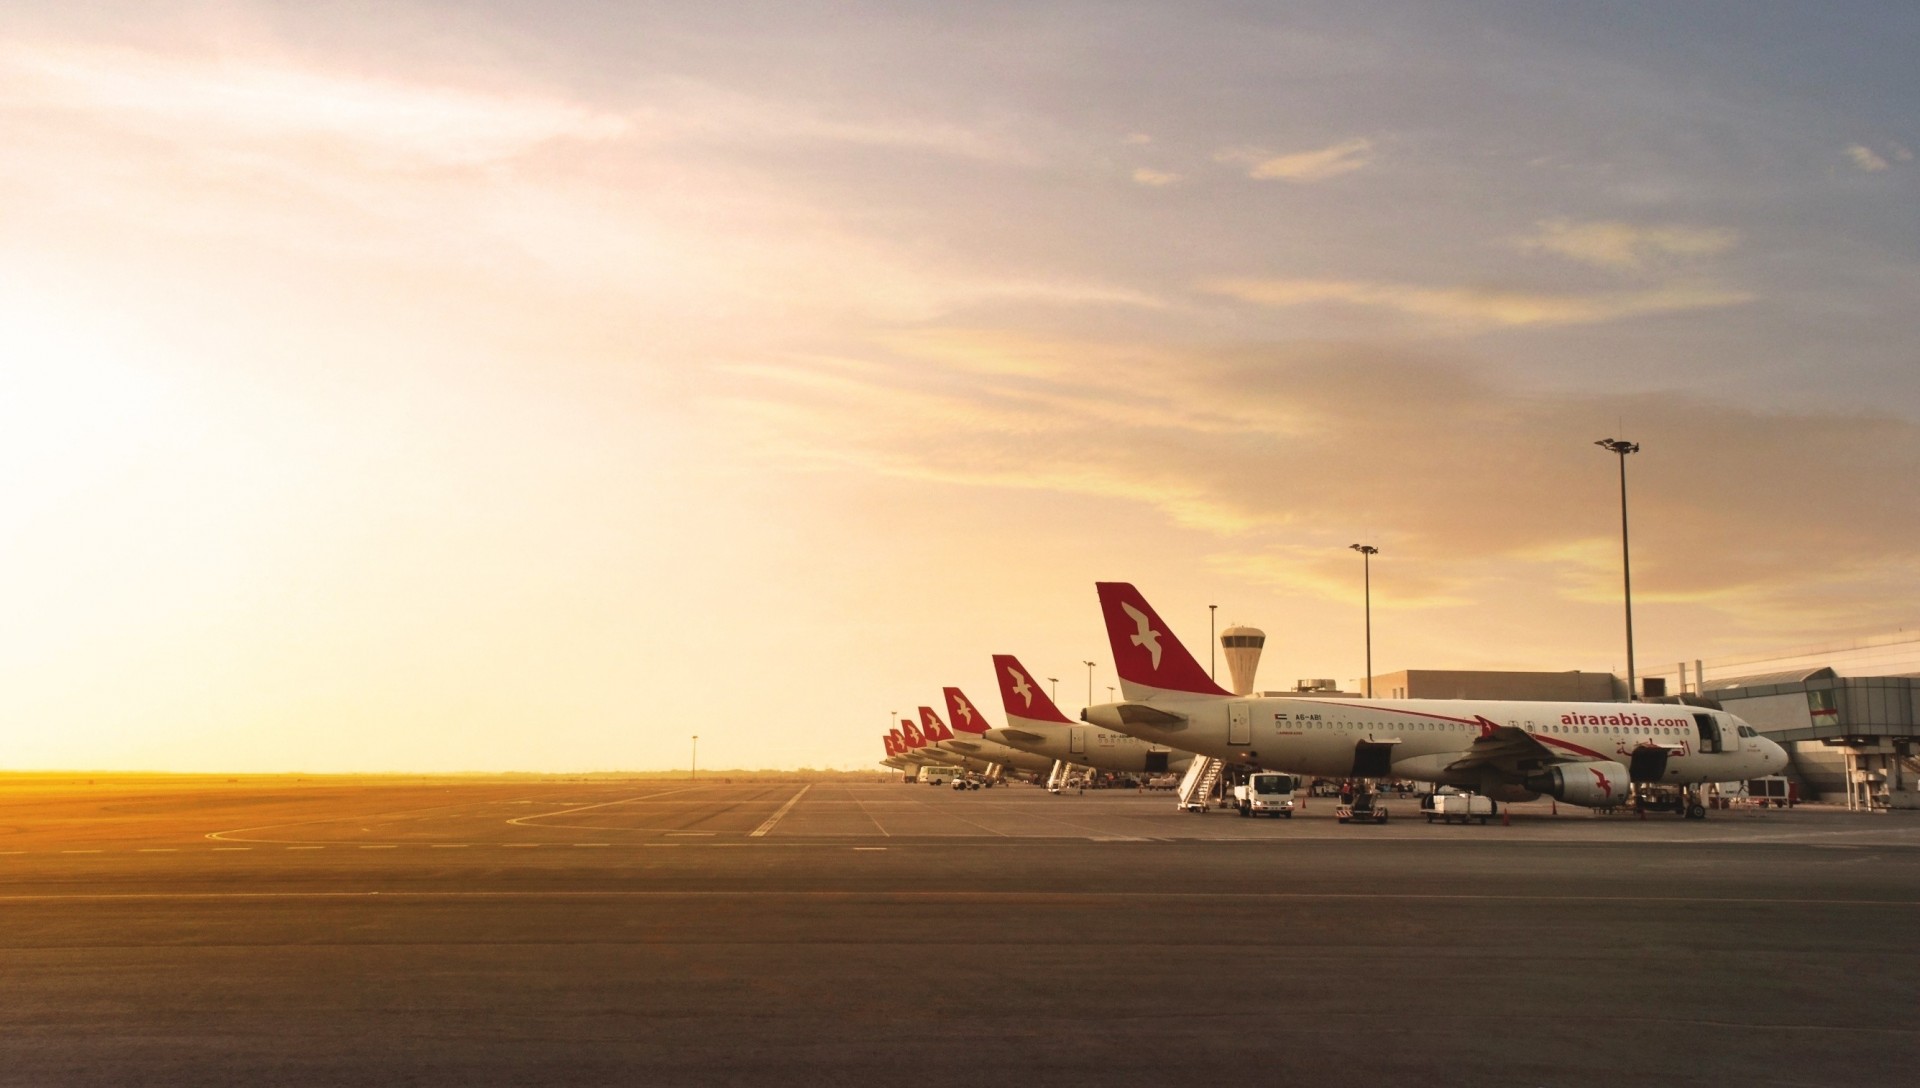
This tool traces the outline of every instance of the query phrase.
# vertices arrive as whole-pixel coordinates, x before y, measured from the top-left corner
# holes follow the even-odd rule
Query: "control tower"
[[[1231,690],[1238,695],[1249,695],[1254,691],[1255,678],[1265,639],[1264,631],[1246,626],[1231,626],[1221,633],[1220,640],[1232,680]]]

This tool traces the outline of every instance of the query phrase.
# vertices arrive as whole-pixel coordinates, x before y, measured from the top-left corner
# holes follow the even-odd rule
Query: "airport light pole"
[[[692,745],[690,769],[690,781],[697,781],[697,749],[698,735],[691,735]]]
[[[1057,694],[1057,688],[1058,678],[1049,677],[1050,689],[1050,698],[1057,704],[1058,699]]]
[[[1608,438],[1595,441],[1596,445],[1616,454],[1619,460],[1622,535],[1623,587],[1625,611],[1626,657],[1628,677],[1627,702],[1635,701],[1637,681],[1635,670],[1633,640],[1627,494],[1625,468],[1625,457],[1640,450],[1640,444],[1627,440]]]
[[[1366,676],[1366,698],[1373,698],[1373,673],[1371,661],[1370,594],[1370,557],[1379,552],[1375,546],[1355,543],[1349,547],[1363,555],[1363,576]]]
[[[1088,668],[1088,692],[1087,705],[1092,706],[1093,688],[1093,674],[1095,662],[1090,660],[1082,661]]]
[[[1210,631],[1210,646],[1209,673],[1210,679],[1216,679],[1216,659],[1217,633],[1216,628],[1217,604],[1209,604],[1210,619],[1209,623]]]

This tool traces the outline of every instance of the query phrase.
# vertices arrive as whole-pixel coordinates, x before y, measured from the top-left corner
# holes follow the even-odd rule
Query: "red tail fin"
[[[928,742],[913,722],[909,719],[902,719],[901,724],[903,737],[910,749],[919,749],[927,746]]]
[[[1071,721],[1062,714],[1035,677],[1011,655],[993,655],[994,670],[999,683],[1004,709],[1009,718],[1019,717],[1027,720],[1072,725]]]
[[[894,743],[897,754],[904,755],[911,751],[911,747],[907,742],[903,733],[900,729],[896,728],[889,732],[888,736]]]
[[[931,744],[954,739],[953,733],[933,708],[926,706],[919,707],[922,733]]]
[[[972,734],[984,734],[989,726],[983,715],[970,702],[957,687],[947,687],[942,690],[946,700],[948,712],[954,728]]]
[[[901,754],[899,743],[897,742],[893,733],[883,734],[883,743],[888,757],[893,757]]]
[[[1230,696],[1209,677],[1132,584],[1101,582],[1096,584],[1117,672],[1123,685],[1175,692],[1223,696]]]

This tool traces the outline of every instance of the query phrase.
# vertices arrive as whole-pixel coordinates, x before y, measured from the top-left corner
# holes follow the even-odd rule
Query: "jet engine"
[[[1628,798],[1630,785],[1628,769],[1617,762],[1600,761],[1556,765],[1528,779],[1527,786],[1567,803],[1591,807],[1610,807],[1625,803]]]

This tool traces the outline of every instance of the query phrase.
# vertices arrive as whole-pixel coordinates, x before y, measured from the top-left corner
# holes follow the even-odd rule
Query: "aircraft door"
[[[1070,727],[1070,754],[1084,755],[1086,751],[1086,728],[1079,726]]]
[[[1229,705],[1229,719],[1227,743],[1231,745],[1249,745],[1251,741],[1251,723],[1250,704],[1243,702],[1235,702]]]
[[[1693,714],[1699,733],[1699,743],[1698,750],[1704,753],[1718,753],[1723,751],[1723,739],[1719,724],[1712,714]]]

